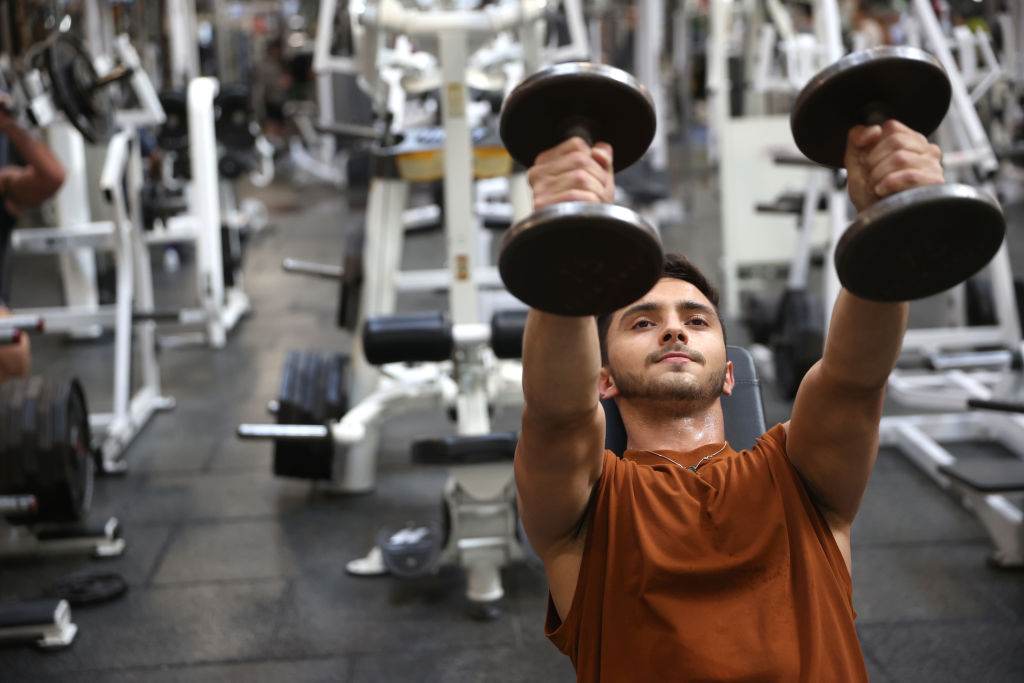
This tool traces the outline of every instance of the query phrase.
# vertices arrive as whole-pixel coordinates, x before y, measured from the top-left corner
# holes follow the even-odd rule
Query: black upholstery
[[[765,418],[760,387],[753,358],[747,350],[741,347],[727,346],[727,358],[733,363],[735,384],[733,394],[722,397],[726,439],[731,447],[738,451],[752,447],[757,439],[766,431]],[[618,409],[613,400],[601,399],[606,415],[606,438],[605,447],[621,456],[625,448],[627,440],[625,430]]]

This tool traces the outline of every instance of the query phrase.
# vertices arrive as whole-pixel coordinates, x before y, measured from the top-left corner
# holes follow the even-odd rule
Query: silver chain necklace
[[[669,461],[681,468],[690,470],[694,472],[706,461],[719,454],[724,451],[728,444],[726,443],[716,452],[704,457],[694,466],[684,466],[672,459],[660,453],[646,449],[642,449],[643,451],[664,459]]]

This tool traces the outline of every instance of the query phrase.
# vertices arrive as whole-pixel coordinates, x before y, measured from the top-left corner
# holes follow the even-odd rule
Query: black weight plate
[[[297,393],[298,418],[301,424],[314,424],[311,412],[312,395],[314,388],[312,367],[314,363],[314,354],[307,352],[301,352],[298,374]]]
[[[859,214],[837,244],[835,262],[839,279],[848,290],[865,299],[880,301],[909,301],[940,293],[965,280],[986,265],[1000,248],[1005,232],[1005,219],[997,202],[984,192],[966,185],[940,184],[906,190],[883,199]]]
[[[17,379],[9,379],[0,386],[0,401],[3,405],[3,427],[2,444],[7,475],[7,481],[4,493],[13,494],[23,494],[29,492],[22,471],[20,455],[17,445],[20,435],[20,428],[17,422],[19,418],[20,408],[18,393],[23,385],[23,380]]]
[[[653,101],[644,86],[630,74],[614,67],[582,62],[558,64],[541,70],[524,80],[508,95],[503,106],[500,121],[500,137],[512,157],[525,167],[532,166],[537,155],[563,142],[574,127],[583,126],[590,132],[591,143],[602,142],[610,144],[614,152],[614,169],[619,172],[642,158],[654,138],[657,122]]]
[[[348,411],[348,399],[346,381],[346,366],[350,357],[343,354],[333,354],[330,359],[328,369],[328,380],[325,394],[327,418],[338,420]]]
[[[322,398],[324,390],[323,379],[321,372],[323,358],[323,354],[313,351],[307,352],[310,357],[308,368],[308,375],[306,412],[310,424],[322,424],[324,420],[322,405]]]
[[[328,419],[326,413],[326,398],[329,367],[329,359],[327,354],[316,353],[315,386],[315,390],[313,394],[313,404],[312,411],[314,419],[319,423],[325,423]]]
[[[71,575],[58,580],[51,588],[49,592],[50,596],[67,600],[71,606],[78,607],[105,602],[118,598],[128,590],[128,585],[126,581],[121,575],[111,572],[84,572]]]
[[[60,419],[59,415],[54,416],[54,412],[60,412],[63,408],[53,405],[59,393],[59,386],[54,382],[40,378],[41,384],[39,395],[36,404],[36,411],[35,450],[41,473],[39,490],[52,486],[59,480],[61,467],[59,455],[60,446],[55,444],[53,424],[55,418]]]
[[[790,123],[795,143],[802,153],[817,163],[834,168],[842,167],[848,132],[853,126],[878,123],[886,119],[894,119],[927,136],[937,128],[946,114],[951,98],[951,86],[947,75],[935,58],[922,50],[906,46],[882,46],[850,54],[815,75],[798,95],[791,112]]]
[[[574,316],[593,315],[614,311],[641,298],[656,284],[663,271],[663,256],[659,237],[654,229],[639,215],[627,208],[608,204],[569,202],[547,207],[532,214],[506,232],[499,258],[499,272],[509,292],[532,307],[549,313]]]
[[[99,78],[94,68],[89,54],[78,40],[66,34],[57,34],[46,51],[46,64],[55,103],[88,142],[95,144],[105,142],[113,131],[114,104],[106,88],[91,89]]]
[[[352,332],[356,330],[358,323],[359,309],[362,295],[363,277],[363,257],[365,238],[365,221],[361,219],[357,223],[352,225],[346,233],[344,241],[343,276],[340,280],[337,313],[337,325]]]
[[[52,489],[54,515],[62,521],[76,521],[84,518],[91,504],[94,480],[94,464],[91,452],[91,432],[88,419],[88,410],[84,392],[76,379],[53,379],[52,421],[55,465],[59,468],[60,477]]]
[[[16,475],[15,471],[18,466],[15,458],[10,457],[7,446],[8,417],[7,394],[4,390],[5,385],[0,385],[0,495],[19,493],[13,490],[11,484]]]
[[[305,385],[305,367],[307,360],[306,352],[296,351],[296,356],[293,369],[294,374],[292,380],[290,399],[291,404],[293,408],[293,424],[305,424],[304,413]]]
[[[187,98],[184,90],[169,90],[160,93],[159,97],[166,116],[165,122],[157,132],[157,144],[165,151],[183,152],[188,150],[189,145],[187,111]]]
[[[318,353],[294,351],[288,352],[283,373],[277,418],[278,424],[321,424],[323,420],[313,421],[314,393],[317,388],[316,371]],[[311,442],[289,441],[275,441],[273,456],[273,471],[275,475],[305,479],[330,479],[333,467],[333,446],[329,438],[321,441]]]
[[[285,361],[283,365],[277,400],[278,401],[277,424],[295,424],[295,399],[293,395],[297,371],[297,364],[299,360],[299,352],[290,349],[286,354]]]
[[[20,449],[22,460],[22,467],[31,492],[38,492],[42,486],[46,485],[51,476],[45,463],[40,462],[37,446],[38,426],[36,408],[43,386],[43,377],[34,376],[26,379],[20,420],[21,424]],[[43,501],[39,501],[39,507],[40,517],[45,514]]]

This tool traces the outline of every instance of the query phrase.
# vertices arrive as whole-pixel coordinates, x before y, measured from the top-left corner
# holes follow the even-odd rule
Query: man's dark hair
[[[675,278],[691,283],[709,300],[714,307],[720,323],[722,323],[721,314],[718,308],[719,304],[719,292],[710,282],[702,271],[681,254],[675,253],[665,254],[662,278]],[[601,354],[602,364],[608,365],[607,333],[615,312],[596,316]],[[724,323],[722,324],[723,339],[725,335]]]

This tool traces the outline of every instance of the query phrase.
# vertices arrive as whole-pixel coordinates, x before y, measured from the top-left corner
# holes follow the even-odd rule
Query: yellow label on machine
[[[465,117],[465,91],[463,83],[447,83],[445,86],[447,109],[444,116],[451,117]]]
[[[430,182],[442,179],[444,175],[444,149],[434,149],[401,154],[397,156],[396,161],[400,175],[406,182]],[[478,147],[473,149],[473,172],[475,179],[493,178],[510,175],[513,169],[513,160],[503,147]]]

